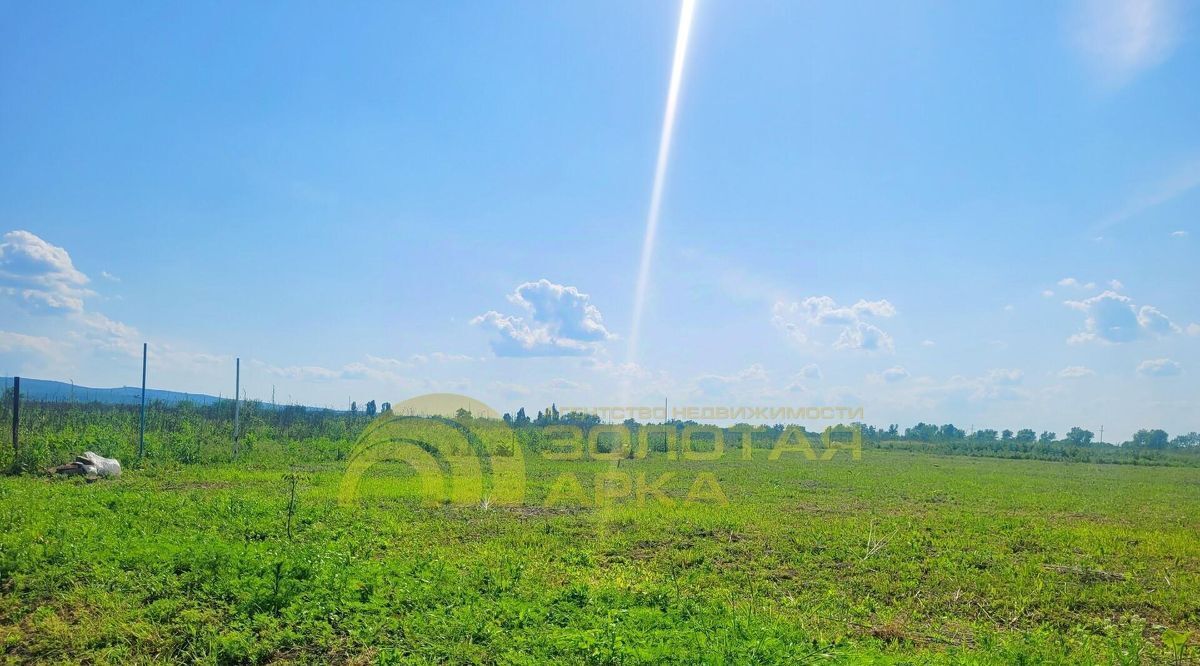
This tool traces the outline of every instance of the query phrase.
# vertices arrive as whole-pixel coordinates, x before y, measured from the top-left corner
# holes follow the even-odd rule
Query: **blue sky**
[[[341,406],[351,399],[399,400],[435,390],[467,393],[503,410],[559,405],[661,404],[722,405],[861,405],[869,423],[953,422],[961,427],[1105,428],[1108,440],[1151,425],[1177,432],[1200,429],[1200,267],[1200,54],[1196,5],[1155,0],[1062,3],[749,3],[699,1],[690,40],[637,357],[628,354],[635,286],[680,8],[669,2],[419,4],[209,3],[133,6],[4,2],[0,39],[0,372],[102,385],[137,384],[141,341],[150,342],[152,386],[231,394],[233,357],[240,355],[249,396]]]

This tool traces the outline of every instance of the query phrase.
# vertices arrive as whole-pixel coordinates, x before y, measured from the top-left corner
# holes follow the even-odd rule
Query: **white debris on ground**
[[[50,469],[51,473],[66,475],[83,475],[90,478],[96,478],[100,477],[111,478],[121,476],[121,465],[117,459],[104,457],[90,451],[88,451],[81,455],[73,462]]]

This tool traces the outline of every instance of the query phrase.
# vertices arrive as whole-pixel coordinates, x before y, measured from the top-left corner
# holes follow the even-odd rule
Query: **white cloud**
[[[1178,332],[1178,327],[1172,323],[1169,319],[1156,308],[1152,306],[1144,306],[1139,309],[1137,319],[1140,326],[1144,329],[1158,335],[1164,335],[1174,332]]]
[[[118,283],[122,280],[117,276],[112,274],[107,271],[101,271],[101,277],[109,281]]]
[[[258,360],[251,360],[252,364],[267,374],[278,378],[307,383],[324,383],[338,381],[371,381],[397,386],[419,386],[419,381],[401,374],[399,370],[410,367],[408,363],[395,359],[366,355],[366,362],[357,361],[346,364],[337,369],[314,365],[302,365],[278,366]]]
[[[414,354],[410,358],[412,364],[445,363],[473,361],[473,357],[468,355],[448,353],[436,351],[428,354]]]
[[[136,328],[110,318],[98,312],[81,312],[72,315],[71,319],[82,324],[82,328],[71,333],[83,346],[98,351],[140,359],[142,342],[141,335]]]
[[[910,382],[912,395],[918,400],[918,404],[935,407],[948,401],[952,403],[967,402],[1004,402],[1025,400],[1031,398],[1031,393],[1021,385],[1025,374],[1020,369],[994,369],[981,376],[971,377],[956,375],[941,383],[935,383],[923,378],[914,379]]]
[[[1077,4],[1072,27],[1072,41],[1094,71],[1107,84],[1115,87],[1126,83],[1140,72],[1164,61],[1174,49],[1178,37],[1176,3],[1171,0],[1083,0]]]
[[[590,388],[588,385],[563,378],[556,378],[551,380],[547,383],[547,387],[552,390],[561,391],[567,391],[584,390]]]
[[[725,375],[707,374],[699,376],[693,381],[696,392],[702,395],[713,396],[727,395],[734,389],[742,390],[746,385],[752,385],[761,388],[768,378],[765,368],[760,364],[755,363],[733,375]]]
[[[844,328],[834,343],[834,347],[840,349],[852,349],[868,351],[876,351],[880,350],[891,351],[895,348],[892,338],[886,333],[874,325],[864,322],[856,322],[853,326]]]
[[[900,366],[895,366],[885,370],[880,375],[883,381],[890,383],[898,382],[908,378],[910,376],[907,370]]]
[[[1143,361],[1137,368],[1137,372],[1145,376],[1156,377],[1162,377],[1179,375],[1182,371],[1182,366],[1174,360],[1163,358]]]
[[[385,357],[379,357],[367,354],[366,358],[369,364],[385,369],[396,370],[408,368],[413,364],[398,359]]]
[[[815,364],[807,364],[801,368],[797,374],[797,376],[804,379],[819,380],[823,378],[823,374],[819,366]]]
[[[341,372],[318,366],[289,366],[283,367],[271,365],[260,361],[252,361],[260,367],[269,375],[284,379],[303,382],[327,382],[342,378]]]
[[[1046,298],[1050,298],[1054,296],[1055,294],[1056,293],[1052,290],[1048,289],[1042,291],[1042,296]]]
[[[210,368],[221,367],[232,368],[235,361],[232,356],[182,350],[166,344],[154,344],[148,346],[148,353],[150,361],[156,368],[163,367],[185,369],[189,371],[194,371],[199,367],[206,366]]]
[[[1189,235],[1187,231],[1181,230],[1171,232],[1170,236],[1176,238],[1185,238]]]
[[[507,298],[525,312],[521,315],[506,315],[491,310],[470,320],[472,325],[481,325],[495,330],[500,336],[492,341],[493,352],[500,356],[555,356],[592,354],[599,350],[601,343],[616,337],[605,328],[600,310],[590,303],[590,297],[572,286],[561,285],[543,279],[521,285]]]
[[[1085,313],[1084,330],[1069,337],[1068,342],[1073,344],[1097,340],[1110,343],[1130,342],[1147,334],[1164,335],[1179,331],[1179,327],[1153,306],[1142,306],[1139,310],[1130,298],[1112,291],[1106,291],[1098,295],[1081,301],[1065,301],[1065,305]]]
[[[928,339],[921,341],[921,345],[925,347],[933,347],[937,344],[932,340]]]
[[[142,342],[138,329],[97,312],[85,310],[84,299],[94,294],[87,286],[89,278],[75,267],[67,250],[52,244],[28,231],[16,230],[4,234],[0,247],[0,293],[14,297],[20,305],[36,313],[62,317],[58,323],[63,332],[63,347],[128,357],[140,357]]]
[[[1058,376],[1064,378],[1080,378],[1095,375],[1095,372],[1091,369],[1085,366],[1068,366],[1059,371]]]
[[[1085,284],[1073,277],[1067,277],[1058,281],[1058,286],[1077,288],[1088,290],[1094,289],[1096,286],[1094,282],[1089,282]]]
[[[778,301],[773,306],[772,323],[796,342],[803,344],[827,329],[836,329],[838,333],[832,344],[835,348],[869,351],[883,350],[890,351],[894,348],[893,340],[887,333],[865,319],[870,318],[887,318],[896,315],[896,308],[887,300],[870,301],[860,300],[851,306],[841,306],[829,296],[815,296],[798,302]]]
[[[1200,324],[1196,323],[1192,323],[1188,325],[1186,330],[1188,335],[1193,336],[1200,336]]]
[[[85,287],[89,281],[86,275],[76,269],[68,253],[64,248],[54,245],[27,231],[18,230],[5,233],[0,244],[0,292],[15,298],[25,307],[34,312],[81,312],[83,308],[83,299],[92,293]]]
[[[1014,385],[1021,382],[1024,375],[1023,371],[1016,369],[993,369],[984,377],[989,384],[1008,386]]]
[[[58,349],[58,345],[48,337],[35,336],[0,330],[0,352],[20,352],[24,353],[33,352],[45,355],[54,355]]]
[[[1116,279],[1111,279],[1108,283],[1111,288],[1116,291],[1121,291],[1124,287],[1122,282]]]

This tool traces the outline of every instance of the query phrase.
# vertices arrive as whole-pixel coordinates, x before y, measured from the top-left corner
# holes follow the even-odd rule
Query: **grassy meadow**
[[[857,461],[844,451],[825,461],[755,449],[751,461],[729,454],[716,461],[672,460],[662,453],[622,461],[548,460],[538,452],[526,452],[526,501],[518,506],[430,504],[419,495],[420,481],[406,464],[380,462],[369,469],[353,504],[339,505],[339,486],[347,465],[341,443],[299,456],[293,442],[260,440],[252,454],[238,461],[147,460],[118,479],[87,483],[28,474],[0,478],[0,658],[8,662],[167,663],[852,663],[909,664],[972,663],[1196,663],[1200,631],[1200,467],[1109,465],[951,456],[868,448]]]

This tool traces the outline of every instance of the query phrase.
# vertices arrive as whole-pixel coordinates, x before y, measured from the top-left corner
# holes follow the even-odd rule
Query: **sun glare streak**
[[[649,208],[647,217],[638,276],[635,292],[631,331],[628,346],[628,362],[636,361],[641,324],[650,275],[652,257],[658,228],[662,198],[685,62],[695,6],[695,0],[683,0],[681,8],[668,92]]]

